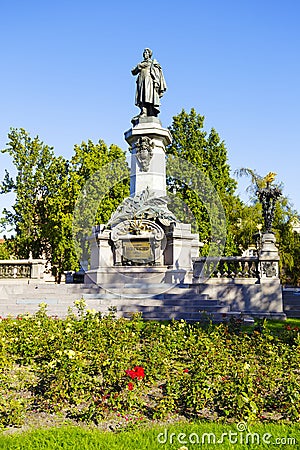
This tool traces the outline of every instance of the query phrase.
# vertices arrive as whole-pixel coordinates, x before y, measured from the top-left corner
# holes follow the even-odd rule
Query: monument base
[[[101,287],[105,287],[107,285],[115,285],[117,290],[122,285],[146,284],[150,285],[159,283],[174,284],[188,284],[192,282],[193,272],[192,270],[177,269],[169,268],[166,266],[155,266],[151,267],[147,266],[114,266],[116,267],[104,268],[105,267],[88,270],[85,274],[84,283],[87,284],[93,283]]]
[[[91,247],[90,269],[85,272],[85,283],[94,283],[98,285],[107,284],[117,284],[152,283],[170,283],[175,284],[192,282],[193,274],[192,259],[198,255],[200,245],[198,235],[191,233],[191,225],[180,223],[163,226],[147,220],[142,220],[138,223],[134,222],[133,234],[129,234],[132,227],[131,221],[122,222],[121,227],[117,226],[110,231],[102,225],[93,228],[93,234],[89,239]],[[145,264],[148,256],[149,262]]]

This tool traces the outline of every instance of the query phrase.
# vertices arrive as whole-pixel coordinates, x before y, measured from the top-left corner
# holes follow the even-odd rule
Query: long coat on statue
[[[160,64],[154,59],[154,60],[149,59],[148,61],[143,61],[136,66],[132,71],[133,76],[138,74],[136,82],[137,83],[135,101],[136,105],[141,108],[150,104],[157,115],[159,113],[160,99],[166,90],[166,84]]]

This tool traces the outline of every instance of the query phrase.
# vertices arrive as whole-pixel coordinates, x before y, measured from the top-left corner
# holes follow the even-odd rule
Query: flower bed
[[[172,415],[183,416],[189,419],[222,420],[295,421],[299,419],[299,391],[300,387],[299,352],[299,330],[289,325],[271,332],[265,323],[245,331],[238,322],[217,325],[174,321],[169,323],[143,322],[139,316],[133,316],[131,320],[115,318],[113,312],[104,317],[93,311],[86,310],[83,301],[77,301],[75,313],[71,311],[65,320],[47,316],[45,305],[34,315],[0,320],[0,369],[1,379],[0,422],[2,426],[21,426],[28,414],[39,413],[62,414],[77,421],[98,423],[109,418],[123,417],[136,422],[142,419],[163,419]]]

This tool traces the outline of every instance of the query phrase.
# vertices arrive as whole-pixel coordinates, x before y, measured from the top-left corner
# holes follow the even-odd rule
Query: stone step
[[[155,295],[164,295],[162,294],[176,295],[182,297],[192,297],[196,295],[205,298],[209,297],[205,294],[198,293],[198,286],[191,287],[187,284],[183,285],[167,284],[158,283],[154,284],[138,283],[140,284],[125,284],[114,286],[106,285],[105,288],[94,285],[83,286],[63,284],[58,285],[54,284],[47,285],[47,284],[38,283],[36,284],[11,285],[7,284],[0,286],[0,298],[6,299],[12,296],[20,296],[24,298],[28,297],[32,298],[74,296],[77,298],[84,296],[102,295],[106,294],[127,297]]]
[[[58,298],[19,298],[16,300],[16,304],[19,305],[37,305],[37,306],[41,303],[45,303],[49,305],[57,305],[60,303],[60,299]]]
[[[141,305],[125,305],[118,310],[124,312],[133,312],[137,311],[142,312],[149,312],[156,311],[156,315],[159,312],[163,313],[166,311],[183,311],[188,313],[204,311],[221,312],[227,312],[229,309],[229,307],[224,305],[217,305],[212,306],[208,305],[202,305],[199,307],[190,307],[184,306],[179,304],[175,306],[163,306]]]
[[[193,284],[186,284],[164,283],[140,283],[122,283],[110,284],[90,285],[92,284],[85,285],[81,285],[82,291],[88,290],[92,291],[96,291],[98,290],[102,292],[108,291],[121,292],[132,292],[139,291],[147,293],[148,292],[155,292],[168,291],[170,290],[179,293],[183,290],[193,292],[198,292],[199,288],[199,285]]]
[[[283,289],[282,294],[283,292],[283,297],[285,298],[294,297],[298,297],[296,296],[300,297],[300,289],[296,290],[287,290]]]
[[[171,289],[175,287],[179,288],[180,289],[185,289],[190,287],[190,285],[188,284],[162,283],[141,283],[136,282],[138,283],[121,283],[107,284],[109,283],[99,285],[99,288],[104,289],[120,289],[118,290],[127,289],[139,289],[143,290],[144,289],[146,290],[150,288],[151,290],[156,289],[160,289],[163,287],[166,289]],[[89,288],[93,286],[97,286],[98,285],[94,285],[88,284],[90,285],[84,285],[84,289],[86,287],[85,286]]]
[[[153,311],[153,312],[144,313],[141,317],[145,320],[184,320],[189,321],[187,320],[199,321],[203,320],[207,315],[204,311],[204,313],[199,312],[197,313],[171,312],[163,314],[158,315],[157,312]],[[129,319],[132,316],[132,314],[128,313],[127,313],[122,316]],[[208,315],[212,318],[216,317],[220,318],[220,315],[216,315],[212,313]]]
[[[300,307],[300,299],[290,299],[292,300],[284,301],[283,303],[284,307],[295,306],[296,306]]]
[[[104,300],[117,299],[115,300],[121,299],[125,301],[128,300],[142,299],[157,300],[165,300],[178,301],[182,300],[191,301],[189,300],[196,301],[209,301],[208,296],[200,294],[188,294],[182,293],[182,295],[171,294],[167,293],[159,294],[154,294],[148,293],[150,294],[131,293],[119,295],[112,293],[106,293],[104,294],[83,294],[83,298],[87,300]]]
[[[226,317],[226,313],[222,314],[211,312],[204,312],[206,311],[196,313],[172,312],[162,314],[158,314],[155,311],[147,313],[141,315],[142,320],[158,320],[158,321],[162,320],[166,321],[175,320],[183,320],[187,321],[191,320],[201,322],[212,320],[224,321]],[[125,313],[120,316],[126,319],[131,319],[135,313]]]
[[[97,286],[98,285],[83,285],[81,289],[82,292],[88,291],[93,292],[97,292],[102,293],[107,291],[120,293],[125,292],[142,292],[146,293],[153,292],[153,293],[168,292],[170,291],[175,293],[188,292],[193,292],[198,293],[199,289],[199,285],[181,284],[159,283],[119,283],[114,284],[105,284]]]
[[[296,304],[294,304],[282,305],[284,306],[284,310],[287,311],[300,310],[300,303]]]
[[[86,294],[78,295],[70,294],[60,295],[57,292],[47,296],[36,293],[26,295],[22,294],[18,295],[11,295],[9,298],[10,302],[22,299],[22,301],[27,299],[34,302],[41,302],[54,299],[59,299],[60,302],[65,300],[72,301],[83,299],[86,301],[108,301],[112,300],[121,301],[136,301],[140,300],[147,301],[154,300],[174,302],[182,301],[191,302],[214,301],[214,300],[205,295],[198,294],[190,295],[162,294],[150,294],[143,295],[139,294],[117,295],[113,293],[97,294]],[[0,298],[0,303],[7,302],[8,298]]]
[[[132,298],[127,297],[123,298],[110,295],[89,296],[89,297],[84,296],[84,299],[88,307],[97,307],[101,305],[105,306],[106,305],[122,306],[127,305],[149,305],[161,307],[163,306],[182,305],[182,307],[201,307],[206,305],[211,306],[216,306],[220,304],[224,304],[225,303],[215,299],[210,299],[206,300],[201,297],[197,298],[181,298],[174,296],[163,298],[154,298],[149,296],[145,298],[136,297]],[[57,297],[41,297],[37,296],[33,297],[21,297],[10,298],[9,305],[20,305],[18,306],[35,305],[37,308],[39,304],[44,303],[51,305],[74,306],[75,298],[71,296]],[[4,306],[8,304],[7,300],[0,300],[0,306]]]
[[[63,304],[68,303],[73,304],[76,300],[80,300],[82,298],[88,303],[98,303],[100,304],[110,302],[126,304],[127,302],[132,303],[141,303],[154,302],[154,304],[177,304],[180,302],[184,304],[204,304],[207,302],[210,304],[215,304],[219,303],[219,300],[213,299],[208,299],[200,295],[188,297],[181,297],[174,295],[162,295],[142,297],[138,296],[124,297],[116,296],[112,294],[102,295],[85,295],[81,297],[70,295],[58,296],[56,292],[56,296],[41,296],[37,294],[30,296],[18,295],[20,296],[10,296],[9,302],[4,298],[0,298],[0,305],[13,304],[27,304],[52,303]]]
[[[162,294],[161,293],[162,298],[169,299],[186,299],[205,300],[209,300],[209,296],[206,294],[193,293],[184,291],[178,294],[176,293],[170,292]],[[156,297],[157,296],[153,297],[156,298]]]
[[[195,292],[183,291],[179,292],[167,291],[162,290],[158,292],[146,292],[135,290],[137,291],[124,291],[120,292],[111,290],[113,291],[108,291],[97,293],[81,293],[82,297],[87,298],[95,296],[95,297],[102,298],[106,295],[114,295],[115,297],[130,298],[161,298],[169,296],[175,296],[179,298],[196,298],[200,297],[203,299],[207,299],[210,297],[206,294],[203,294]]]
[[[100,305],[105,305],[109,304],[116,305],[151,305],[160,307],[165,306],[179,305],[186,306],[196,306],[196,307],[208,305],[209,306],[216,306],[220,304],[222,305],[226,303],[218,300],[212,299],[207,300],[203,299],[185,299],[171,298],[167,299],[145,298],[109,298],[111,299],[103,298],[90,298],[85,300],[88,305],[94,305],[93,307]],[[67,303],[62,300],[59,302],[62,304]]]
[[[284,311],[287,317],[290,318],[300,318],[300,312],[299,308],[298,310],[294,309],[296,310],[285,310],[284,308]]]
[[[117,304],[113,302],[104,302],[100,304],[94,304],[90,302],[87,304],[87,308],[93,309],[107,315],[110,307],[115,307],[117,311],[117,316],[124,316],[131,315],[137,312],[141,312],[145,316],[166,317],[173,318],[174,314],[180,315],[180,318],[188,317],[192,314],[202,314],[201,311],[211,314],[212,313],[223,313],[228,312],[229,307],[225,305],[213,303],[213,304],[209,300],[206,303],[193,305],[178,303],[174,305],[158,304],[154,305],[153,303],[143,304],[123,303]],[[17,304],[4,305],[0,305],[0,315],[4,317],[8,315],[15,316],[28,313],[33,314],[39,310],[38,303],[30,302],[31,303],[22,302]],[[63,317],[67,315],[69,307],[71,307],[76,314],[76,309],[72,302],[60,303],[51,302],[48,298],[47,303],[47,315],[56,315]]]

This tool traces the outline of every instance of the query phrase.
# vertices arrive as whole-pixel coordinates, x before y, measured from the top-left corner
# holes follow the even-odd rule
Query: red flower
[[[139,366],[135,366],[133,370],[130,369],[125,371],[128,376],[132,379],[134,379],[136,378],[140,380],[143,378],[144,378],[145,375],[143,367]]]
[[[135,374],[134,370],[127,370],[125,371],[128,376],[133,379],[135,378]]]
[[[132,391],[134,387],[133,383],[129,382],[128,385],[128,390]]]
[[[136,376],[139,380],[143,378],[144,378],[145,374],[143,367],[139,366],[138,366],[134,367],[134,368],[136,375]]]
[[[184,373],[188,373],[189,372],[189,368],[188,370],[187,368],[183,370]]]

